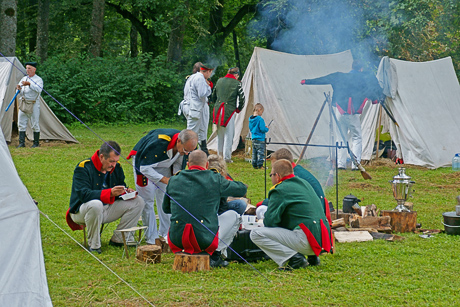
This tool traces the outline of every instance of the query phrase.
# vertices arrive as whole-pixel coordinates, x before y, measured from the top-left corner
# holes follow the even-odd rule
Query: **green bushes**
[[[173,118],[183,94],[184,77],[176,73],[176,67],[161,56],[154,58],[150,54],[145,54],[136,58],[99,58],[89,59],[85,57],[66,59],[59,57],[50,58],[40,66],[37,72],[44,80],[44,88],[52,97],[44,93],[42,95],[55,114],[65,123],[72,123],[74,119],[56,100],[83,121],[93,123],[100,122],[147,122],[167,120]]]

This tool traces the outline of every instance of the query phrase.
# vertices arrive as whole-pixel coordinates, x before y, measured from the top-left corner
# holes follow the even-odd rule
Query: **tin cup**
[[[456,208],[456,215],[459,216],[460,216],[460,205],[457,205]]]

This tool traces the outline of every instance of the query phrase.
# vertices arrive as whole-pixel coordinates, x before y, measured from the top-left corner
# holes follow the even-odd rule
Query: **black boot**
[[[26,132],[24,131],[19,131],[19,145],[16,147],[19,148],[25,147],[25,142]]]
[[[208,152],[206,140],[203,140],[200,145],[200,149],[204,152],[205,152],[207,156],[209,156],[209,152]]]
[[[33,135],[34,133],[34,137],[33,146],[32,144],[31,148],[39,147],[39,142],[40,132],[34,132]]]
[[[229,263],[221,258],[221,252],[219,251],[214,251],[214,252],[210,257],[210,266],[214,268],[219,267],[224,267],[228,266]]]
[[[308,263],[304,255],[300,254],[301,253],[297,253],[289,259],[288,264],[292,269],[296,269],[303,268],[308,266]]]
[[[320,265],[320,261],[319,257],[318,257],[315,255],[309,255],[307,258],[307,260],[309,264],[309,265],[314,266]]]

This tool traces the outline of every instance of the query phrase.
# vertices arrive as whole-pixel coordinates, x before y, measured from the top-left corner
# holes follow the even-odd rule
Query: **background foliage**
[[[100,0],[75,0],[49,1],[49,26],[48,59],[39,59],[36,52],[38,0],[18,0],[16,54],[22,62],[36,59],[42,62],[36,72],[43,77],[47,90],[77,115],[92,122],[122,122],[159,120],[174,117],[175,110],[182,97],[183,78],[189,74],[194,63],[200,61],[217,66],[213,81],[224,75],[229,67],[240,66],[243,73],[256,46],[298,54],[326,54],[351,49],[354,57],[364,59],[371,68],[375,68],[383,55],[410,61],[426,61],[451,56],[458,74],[460,75],[460,5],[456,0],[282,0],[181,0],[177,1],[139,0],[105,0],[103,31],[100,56],[95,58],[89,51],[93,3]],[[46,97],[63,122],[69,122],[70,117]]]

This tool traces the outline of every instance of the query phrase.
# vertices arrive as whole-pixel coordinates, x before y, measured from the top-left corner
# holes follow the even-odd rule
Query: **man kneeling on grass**
[[[190,254],[207,253],[211,255],[210,260],[211,267],[225,267],[229,263],[221,258],[222,254],[226,254],[226,247],[231,244],[240,224],[240,215],[232,210],[227,211],[218,216],[218,211],[221,198],[232,196],[241,197],[246,194],[247,188],[242,182],[227,180],[216,171],[207,170],[208,165],[207,156],[202,150],[195,150],[189,154],[188,170],[184,170],[171,177],[167,186],[166,193],[163,204],[163,209],[165,213],[171,214],[171,224],[168,236],[168,242],[171,249],[174,253],[183,252]]]
[[[298,269],[310,265],[318,265],[320,259],[316,257],[323,251],[329,252],[331,248],[330,233],[330,227],[324,212],[322,204],[309,183],[304,180],[294,176],[292,165],[288,160],[280,159],[274,163],[270,175],[273,185],[269,192],[269,200],[266,212],[264,216],[264,227],[253,229],[250,235],[251,240],[284,270]],[[307,260],[304,255],[309,256]]]

